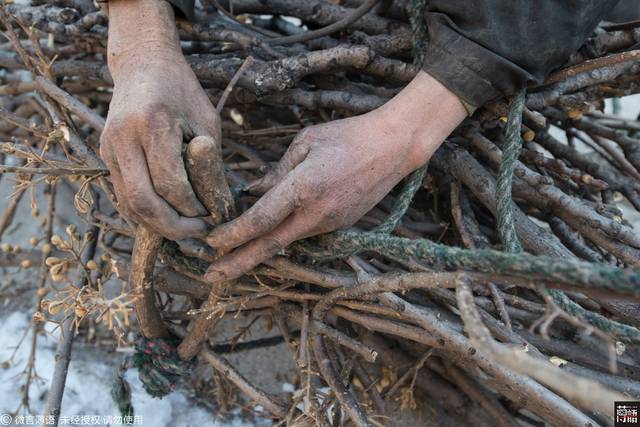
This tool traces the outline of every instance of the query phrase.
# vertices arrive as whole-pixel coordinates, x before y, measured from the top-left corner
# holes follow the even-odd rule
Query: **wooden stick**
[[[155,295],[153,285],[153,272],[157,255],[163,241],[163,237],[142,226],[138,226],[133,249],[131,265],[129,276],[129,283],[130,287],[138,296],[135,302],[135,308],[139,324],[143,334],[147,338],[164,338],[168,336],[168,332],[163,322],[162,317],[155,301]]]
[[[56,351],[54,372],[51,381],[48,393],[44,414],[53,417],[54,421],[54,427],[58,425],[61,407],[66,381],[68,369],[71,359],[72,346],[75,333],[74,322],[76,317],[72,312],[64,321],[62,325],[61,332]],[[83,264],[94,258],[99,231],[98,227],[90,226],[86,235],[91,235],[92,239],[87,244],[81,258]],[[82,278],[82,287],[88,284],[86,276]]]

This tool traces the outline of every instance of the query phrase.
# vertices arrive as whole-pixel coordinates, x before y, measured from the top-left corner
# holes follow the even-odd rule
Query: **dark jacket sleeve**
[[[426,19],[429,34],[429,42],[425,53],[423,69],[455,93],[469,106],[476,108],[490,100],[502,96],[509,96],[529,82],[541,83],[550,71],[561,66],[582,44],[608,11],[614,7],[618,0],[434,0],[427,2]]]
[[[195,0],[168,0],[176,9],[179,13],[178,14],[190,20],[194,18],[194,8]]]

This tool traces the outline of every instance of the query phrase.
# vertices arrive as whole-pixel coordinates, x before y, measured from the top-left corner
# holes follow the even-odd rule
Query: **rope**
[[[513,217],[512,182],[514,165],[519,156],[522,145],[522,140],[520,132],[522,121],[522,113],[524,108],[526,89],[523,88],[516,93],[512,99],[509,106],[509,114],[505,132],[506,134],[506,142],[503,149],[503,153],[496,185],[497,221],[497,227],[502,242],[508,252],[517,253],[522,251],[522,247],[517,236]]]
[[[411,6],[410,17],[410,21],[412,32],[413,51],[414,65],[418,67],[422,67],[428,41],[428,29],[426,23],[425,16],[427,1],[425,0],[413,0]]]
[[[548,289],[548,293],[556,304],[569,315],[580,318],[588,323],[604,332],[608,333],[623,342],[630,343],[640,344],[640,334],[638,329],[634,327],[614,321],[594,312],[587,310],[572,300],[563,292],[553,289]]]
[[[372,229],[371,233],[383,235],[391,233],[396,227],[411,203],[423,180],[427,170],[427,164],[423,166],[411,173],[405,182],[404,186],[394,204],[390,214],[383,223]],[[345,248],[343,249],[335,247],[329,250],[317,245],[315,239],[311,238],[293,243],[291,247],[294,251],[298,251],[317,259],[324,260],[330,260],[353,255],[359,249]]]
[[[390,214],[383,223],[371,230],[376,233],[389,234],[394,230],[406,212],[414,197],[421,185],[427,170],[427,165],[424,165],[410,174],[400,194],[396,200],[391,210]]]
[[[438,244],[426,239],[410,239],[368,232],[348,231],[338,231],[316,239],[324,249],[310,254],[314,256],[321,254],[332,258],[339,254],[350,254],[365,250],[372,251],[384,256],[400,258],[411,257],[427,262],[432,268],[442,270],[463,270],[510,275],[527,278],[551,281],[577,286],[632,295],[640,296],[640,268],[623,269],[606,264],[591,263],[575,259],[561,259],[544,256],[536,256],[524,253],[510,253],[488,249],[472,250]],[[597,314],[586,310],[569,299],[561,291],[549,290],[550,294],[558,305],[572,315],[580,316],[594,326],[611,333],[624,342],[640,344],[640,329],[613,321]]]
[[[139,377],[146,392],[151,396],[161,398],[168,394],[176,388],[179,377],[189,374],[193,367],[193,361],[187,362],[180,359],[177,352],[178,339],[164,339],[160,338],[148,339],[141,335],[135,342],[136,353],[132,356],[133,364],[139,371]]]
[[[497,219],[498,231],[502,242],[508,252],[513,253],[521,253],[523,250],[516,233],[513,216],[512,183],[514,166],[519,156],[522,145],[522,140],[520,132],[525,101],[526,89],[522,89],[515,94],[509,105],[509,115],[505,131],[505,144],[496,187]],[[614,321],[584,308],[572,300],[564,293],[553,288],[547,291],[554,302],[560,308],[570,315],[581,319],[592,326],[610,334],[623,342],[640,344],[640,332],[637,328]]]

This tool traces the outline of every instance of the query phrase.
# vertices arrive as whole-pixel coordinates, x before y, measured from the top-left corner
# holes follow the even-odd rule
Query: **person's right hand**
[[[110,171],[120,211],[136,223],[143,225],[172,240],[206,236],[207,224],[197,216],[206,216],[208,212],[198,200],[188,179],[182,155],[183,142],[198,136],[209,136],[220,142],[220,123],[218,115],[181,52],[172,10],[168,3],[155,0],[110,1],[109,56],[109,68],[114,81],[114,89],[105,129],[101,137],[100,152]]]

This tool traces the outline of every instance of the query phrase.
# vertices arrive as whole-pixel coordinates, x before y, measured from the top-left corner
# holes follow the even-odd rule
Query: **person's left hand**
[[[298,134],[277,166],[262,178],[249,186],[248,191],[260,194],[267,191],[253,206],[235,220],[217,227],[206,239],[210,245],[224,251],[234,250],[209,267],[206,278],[213,283],[234,279],[271,257],[296,240],[351,226],[378,203],[402,178],[425,163],[444,139],[466,116],[464,108],[456,96],[423,71],[397,96],[382,107],[364,115],[310,127]]]

